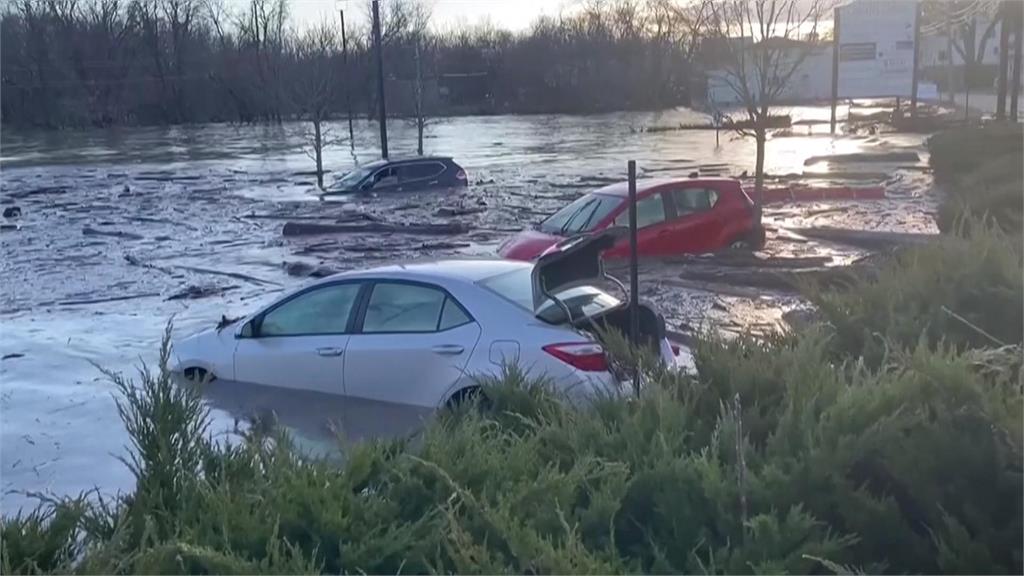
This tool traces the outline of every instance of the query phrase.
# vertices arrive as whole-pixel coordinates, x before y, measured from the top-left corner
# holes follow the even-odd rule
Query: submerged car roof
[[[425,161],[430,161],[453,162],[452,156],[432,155],[430,156],[419,156],[397,157],[386,159],[378,160],[362,165],[365,168],[377,168],[389,165],[401,164]]]
[[[659,178],[637,179],[637,194],[642,195],[660,186],[676,184],[682,184],[698,186],[705,185],[716,185],[724,183],[738,183],[736,179],[721,177],[699,177],[693,178],[680,177],[676,178]],[[628,196],[628,181],[623,181],[600,188],[591,192],[593,194],[598,194],[623,197]]]

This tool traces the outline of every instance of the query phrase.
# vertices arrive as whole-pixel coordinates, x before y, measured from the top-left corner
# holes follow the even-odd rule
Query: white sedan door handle
[[[464,351],[464,347],[460,345],[452,344],[448,344],[444,345],[438,345],[433,347],[432,349],[435,353],[445,355],[456,355],[460,354]]]
[[[319,356],[329,357],[334,356],[341,356],[344,352],[344,348],[328,347],[321,348],[317,348],[316,351]]]

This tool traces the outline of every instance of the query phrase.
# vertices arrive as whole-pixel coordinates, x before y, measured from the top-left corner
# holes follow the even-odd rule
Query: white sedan
[[[314,397],[324,394],[342,398],[347,425],[373,429],[375,422],[425,415],[439,407],[458,402],[477,387],[480,377],[500,374],[505,364],[516,363],[531,375],[546,377],[555,385],[574,393],[588,393],[599,387],[621,388],[620,380],[611,374],[605,352],[593,332],[595,326],[614,326],[628,334],[628,305],[594,285],[604,277],[599,255],[608,239],[583,239],[531,263],[502,260],[452,260],[389,266],[334,275],[292,292],[251,315],[230,324],[191,336],[174,344],[174,370],[185,375],[231,382],[231,394],[244,394],[267,387],[295,396]],[[676,361],[665,335],[664,321],[649,308],[641,305],[642,342],[668,360]]]

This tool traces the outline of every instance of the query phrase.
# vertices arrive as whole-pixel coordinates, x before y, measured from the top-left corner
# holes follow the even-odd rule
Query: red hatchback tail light
[[[603,372],[609,369],[605,352],[600,344],[591,342],[584,342],[580,343],[564,343],[545,345],[542,349],[549,354],[581,371],[590,372]]]
[[[467,175],[465,171],[460,169],[455,175],[456,180],[465,180],[467,179]]]

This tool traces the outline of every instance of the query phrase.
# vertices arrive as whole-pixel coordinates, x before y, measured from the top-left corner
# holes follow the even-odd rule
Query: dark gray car
[[[381,193],[402,192],[461,187],[467,186],[467,173],[449,157],[437,156],[425,156],[403,159],[393,159],[376,161],[359,167],[332,183],[321,195],[349,194],[363,192]]]

